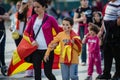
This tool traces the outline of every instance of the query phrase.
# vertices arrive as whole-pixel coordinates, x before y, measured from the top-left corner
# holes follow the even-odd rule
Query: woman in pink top
[[[54,28],[55,32],[58,33],[59,31],[58,23],[57,22],[54,17],[50,16],[47,16],[49,15],[45,13],[45,11],[47,7],[47,0],[35,0],[34,3],[34,11],[37,13],[33,15],[28,23],[28,24],[24,32],[24,36],[25,35],[29,36],[32,43],[32,45],[38,46],[37,50],[35,51],[31,54],[32,56],[32,60],[34,68],[35,74],[35,80],[41,80],[41,66],[42,60],[44,64],[44,70],[45,74],[48,79],[49,80],[56,80],[55,76],[52,73],[52,68],[54,57],[54,51],[52,51],[50,56],[49,59],[50,59],[49,61],[45,63],[43,60],[43,59],[44,56],[47,49],[48,45],[53,39],[52,28]],[[38,33],[39,28],[40,30]],[[36,36],[37,34],[37,38]]]
[[[97,73],[98,73],[98,77],[102,74],[101,63],[100,48],[100,42],[98,36],[97,38],[97,34],[99,30],[97,26],[93,24],[91,24],[91,26],[90,24],[88,28],[89,32],[89,33],[85,35],[85,36],[82,41],[83,44],[86,43],[88,44],[88,77],[84,80],[92,80],[92,76],[93,72],[94,64],[96,65]]]

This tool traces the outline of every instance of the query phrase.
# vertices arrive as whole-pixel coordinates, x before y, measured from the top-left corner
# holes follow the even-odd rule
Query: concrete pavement
[[[7,29],[9,28],[6,28],[7,37],[6,42],[5,57],[7,65],[9,65],[9,64],[11,60],[13,50],[16,48],[15,45],[15,44],[11,36],[11,32]],[[5,77],[1,75],[1,72],[0,75],[0,80],[34,80],[34,78],[24,78],[25,74],[24,72],[8,77]],[[89,66],[85,65],[87,66],[83,66],[79,65],[79,69],[78,74],[79,76],[79,80],[84,80],[87,76],[87,67]],[[53,72],[55,75],[57,79],[58,80],[62,80],[61,76],[61,72],[59,68],[58,70],[53,70]],[[97,74],[95,70],[94,71],[93,76],[93,80],[95,80],[95,77],[97,77]],[[48,79],[44,76],[43,75],[42,80],[46,80]],[[114,69],[114,64],[112,70],[112,75],[115,70]],[[103,67],[103,60],[102,62],[102,69]]]

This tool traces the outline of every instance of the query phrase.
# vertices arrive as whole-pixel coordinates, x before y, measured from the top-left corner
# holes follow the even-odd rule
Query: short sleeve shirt
[[[81,13],[84,12],[87,17],[87,23],[92,22],[92,15],[93,11],[91,7],[84,8],[80,7],[76,9],[76,14],[77,12],[79,14],[78,18],[79,18]]]

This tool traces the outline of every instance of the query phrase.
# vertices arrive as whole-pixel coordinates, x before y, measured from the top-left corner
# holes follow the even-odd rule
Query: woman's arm
[[[74,15],[73,19],[75,23],[82,22],[85,20],[87,20],[83,17],[78,18],[79,14],[75,12]]]

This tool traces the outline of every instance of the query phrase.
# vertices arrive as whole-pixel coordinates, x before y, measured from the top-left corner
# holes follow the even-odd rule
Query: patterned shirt
[[[119,16],[120,18],[120,0],[115,0],[117,1],[113,2],[110,1],[107,6],[105,10],[105,13],[104,20],[116,20]]]

